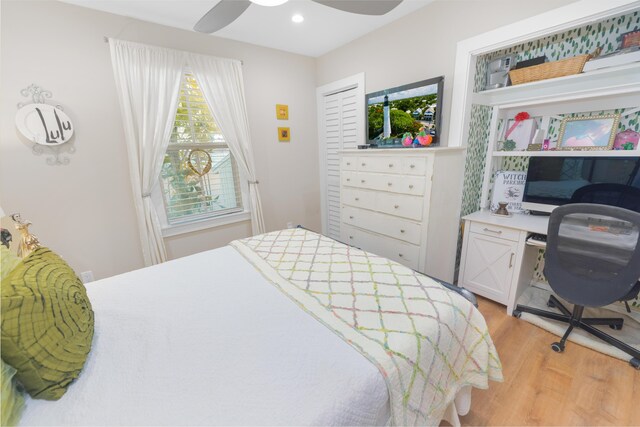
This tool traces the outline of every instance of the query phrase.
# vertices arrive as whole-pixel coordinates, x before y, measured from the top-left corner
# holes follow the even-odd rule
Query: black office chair
[[[569,204],[556,208],[551,214],[548,227],[544,274],[554,292],[575,306],[572,313],[553,295],[549,297],[548,307],[557,308],[562,314],[520,305],[514,310],[513,315],[519,317],[524,312],[567,323],[569,327],[560,341],[552,344],[552,349],[557,352],[564,352],[566,340],[574,328],[580,328],[632,356],[630,363],[635,369],[640,369],[640,351],[592,326],[607,325],[616,331],[623,327],[623,318],[583,318],[584,307],[602,307],[617,301],[637,298],[640,292],[640,213],[614,206],[595,204]]]
[[[600,183],[598,184],[592,184],[584,186],[575,191],[571,198],[570,203],[592,203],[616,206],[631,210],[636,212],[640,212],[640,188],[635,187],[628,185],[608,183]]]

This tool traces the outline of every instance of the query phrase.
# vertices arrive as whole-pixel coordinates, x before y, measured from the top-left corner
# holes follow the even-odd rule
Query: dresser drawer
[[[427,159],[422,157],[406,157],[402,159],[402,173],[410,175],[426,175],[427,169]]]
[[[349,170],[353,171],[357,170],[358,158],[354,156],[343,156],[341,160],[341,166],[342,170]]]
[[[424,177],[414,176],[407,176],[387,174],[362,172],[358,172],[352,176],[351,172],[342,184],[347,185],[381,191],[386,191],[421,196],[424,194],[426,183]]]
[[[342,170],[340,174],[340,180],[342,185],[345,186],[355,186],[358,181],[358,173],[353,171],[346,170]]]
[[[375,210],[385,213],[418,221],[422,221],[423,211],[423,197],[386,193],[381,193],[383,192],[377,194]]]
[[[517,230],[479,222],[471,221],[470,226],[470,232],[476,233],[503,239],[514,241],[518,241],[519,239],[520,232]]]
[[[351,245],[380,256],[385,257],[417,270],[419,266],[420,247],[415,245],[393,239],[385,236],[374,234],[350,225],[342,225],[342,235],[345,242]]]
[[[368,209],[375,209],[376,205],[376,193],[371,191],[361,190],[350,188],[343,188],[342,193],[342,203],[348,205],[355,206]]]
[[[358,171],[365,172],[390,173],[395,173],[399,174],[403,173],[402,168],[402,159],[398,157],[382,156],[374,155],[376,156],[362,156],[358,158]]]
[[[422,228],[420,224],[403,219],[376,212],[356,208],[348,206],[344,206],[342,210],[342,222],[381,234],[385,235],[414,244],[419,245],[420,241]]]

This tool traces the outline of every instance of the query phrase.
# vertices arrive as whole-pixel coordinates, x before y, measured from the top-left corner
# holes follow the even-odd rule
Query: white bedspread
[[[88,284],[87,289],[95,312],[96,331],[92,350],[82,375],[62,399],[56,402],[29,399],[21,425],[384,425],[389,419],[388,394],[384,379],[375,366],[326,327],[302,310],[269,283],[233,248],[225,247]]]

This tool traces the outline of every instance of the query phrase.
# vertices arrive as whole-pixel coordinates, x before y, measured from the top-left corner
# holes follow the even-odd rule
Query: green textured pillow
[[[94,315],[83,284],[64,260],[47,248],[38,248],[27,257],[2,280],[1,291],[1,349],[2,359],[17,370],[16,377],[32,397],[49,400],[57,400],[63,395],[71,382],[78,377],[90,350],[94,331]]]
[[[0,425],[5,426],[13,426],[17,425],[24,407],[24,396],[17,388],[13,378],[16,372],[14,368],[0,360],[1,365],[0,378],[1,383],[0,394],[1,406]]]

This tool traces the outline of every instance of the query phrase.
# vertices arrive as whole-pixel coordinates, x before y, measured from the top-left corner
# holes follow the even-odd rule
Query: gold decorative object
[[[209,153],[201,149],[192,149],[188,155],[186,164],[189,169],[194,173],[201,177],[207,174],[211,169],[212,165],[212,161]],[[204,160],[206,163],[202,166]]]
[[[18,246],[17,251],[17,255],[23,258],[27,256],[36,249],[40,247],[40,243],[37,237],[29,232],[28,228],[32,223],[27,220],[23,221],[19,213],[10,215],[15,224],[15,228],[19,231],[21,235],[21,239]]]
[[[527,150],[528,151],[541,151],[542,149],[542,144],[538,143],[532,143],[528,145]]]

